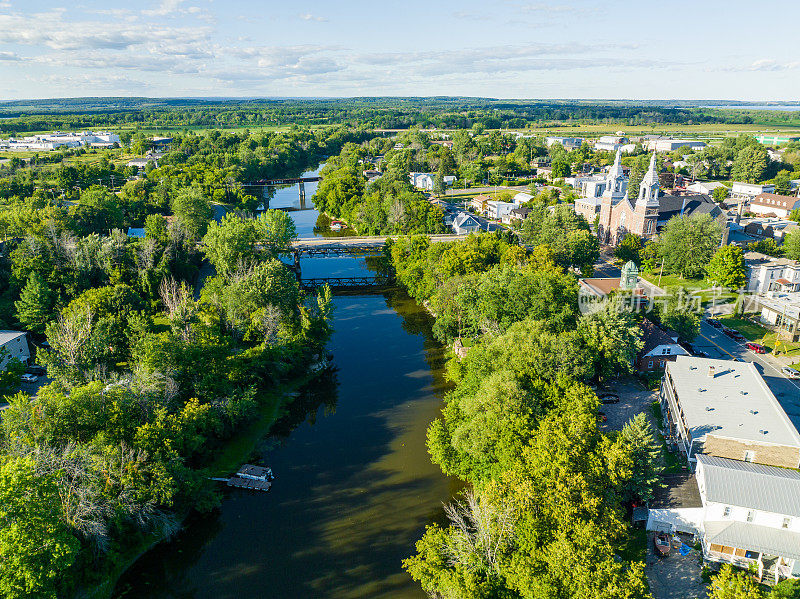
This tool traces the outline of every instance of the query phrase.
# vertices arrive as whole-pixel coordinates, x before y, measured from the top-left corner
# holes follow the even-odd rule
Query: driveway
[[[730,338],[703,321],[701,325],[700,333],[693,344],[709,354],[711,358],[728,359],[739,358],[745,361],[754,363],[757,369],[795,426],[800,430],[800,381],[790,379],[784,376],[780,371],[782,364],[769,354],[756,354],[746,349],[745,345]]]
[[[620,402],[613,404],[604,404],[600,406],[600,411],[604,412],[607,418],[607,422],[601,425],[603,429],[621,430],[626,423],[638,413],[644,412],[652,422],[652,413],[650,407],[653,401],[657,400],[657,391],[646,390],[636,379],[628,378],[610,384],[608,391],[598,391],[598,396],[607,393],[613,393],[619,396]]]
[[[655,555],[653,543],[653,533],[648,533],[648,546],[645,571],[654,599],[705,599],[708,595],[707,586],[701,579],[701,559],[698,553],[694,551],[686,556],[681,556],[674,547],[669,556],[661,557]]]

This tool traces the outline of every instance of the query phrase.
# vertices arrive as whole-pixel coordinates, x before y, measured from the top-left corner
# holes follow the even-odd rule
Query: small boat
[[[656,533],[654,539],[654,543],[655,549],[658,555],[665,557],[669,555],[671,549],[670,536],[664,533]]]
[[[343,229],[344,229],[344,225],[342,222],[338,221],[332,221],[330,227],[331,231],[339,231]]]

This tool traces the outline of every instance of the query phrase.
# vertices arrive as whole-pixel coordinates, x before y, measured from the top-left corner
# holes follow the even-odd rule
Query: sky
[[[800,39],[796,31],[800,1],[675,0],[671,2],[490,0],[287,0],[200,0],[76,1],[72,3],[32,0],[0,0],[0,100],[88,96],[221,97],[476,96],[502,98],[574,98],[800,100]]]

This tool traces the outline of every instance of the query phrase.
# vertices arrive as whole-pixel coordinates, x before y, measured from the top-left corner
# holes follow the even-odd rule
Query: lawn
[[[728,327],[738,330],[750,341],[755,341],[761,343],[769,352],[791,356],[800,359],[800,343],[796,342],[786,342],[782,341],[778,345],[777,333],[765,327],[746,318],[730,316],[722,316],[718,318]],[[778,352],[774,352],[777,346]]]

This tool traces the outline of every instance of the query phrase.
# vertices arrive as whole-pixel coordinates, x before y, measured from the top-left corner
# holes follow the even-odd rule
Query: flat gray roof
[[[697,460],[702,466],[702,472],[705,483],[705,490],[708,501],[729,505],[751,508],[761,511],[783,515],[800,517],[800,472],[796,470],[745,462],[701,454],[697,454]]]
[[[800,447],[800,435],[752,363],[678,355],[674,362],[666,362],[666,369],[674,384],[686,424],[693,439],[704,439],[707,434],[734,439],[786,446]],[[713,376],[708,375],[713,367]]]

